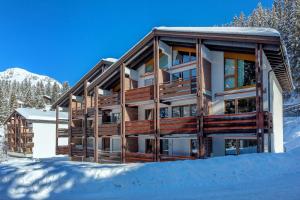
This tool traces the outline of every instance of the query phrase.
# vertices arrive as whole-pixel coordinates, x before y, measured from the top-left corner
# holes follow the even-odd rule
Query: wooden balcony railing
[[[62,154],[63,155],[68,154],[69,148],[67,145],[65,146],[58,146],[56,149],[56,153],[57,155],[61,155]]]
[[[154,97],[154,86],[152,85],[150,86],[149,86],[127,90],[125,93],[125,99],[126,103],[128,103],[142,101],[152,100]]]
[[[106,151],[100,150],[102,151],[99,151],[100,162],[103,163],[120,163],[121,161],[121,152],[116,152]]]
[[[184,117],[180,118],[164,118],[160,119],[160,134],[168,134],[195,133],[197,132],[197,117]]]
[[[154,154],[150,153],[146,153],[132,152],[126,152],[125,158],[126,162],[152,162],[156,159],[155,158]]]
[[[104,96],[100,95],[98,99],[98,103],[99,107],[100,108],[104,107],[109,106],[119,105],[120,103],[120,94],[118,93],[114,93],[114,94],[106,96]]]
[[[58,137],[68,137],[68,129],[66,128],[60,128],[56,131],[58,131]]]
[[[190,80],[183,80],[175,81],[170,83],[166,83],[159,86],[160,90],[160,97],[162,98],[166,98],[178,96],[191,94],[196,93],[196,80],[194,79]]]
[[[250,112],[252,113],[233,114],[215,115],[205,116],[204,119],[204,133],[208,134],[225,133],[256,133],[256,112]],[[264,115],[264,132],[268,132],[268,128],[272,128],[272,120],[271,122],[272,117],[271,113],[265,112]]]
[[[72,127],[71,130],[71,135],[74,136],[83,136],[83,131],[82,127]]]
[[[99,127],[99,136],[112,135],[120,135],[120,123],[110,123],[108,124],[100,124]]]
[[[87,129],[86,127],[86,132],[87,136],[93,136],[94,134],[94,129],[89,127]]]
[[[154,132],[154,124],[153,120],[139,120],[135,121],[126,121],[125,124],[125,131],[126,135],[143,134],[153,134]]]
[[[178,156],[168,155],[164,155],[160,154],[159,157],[160,157],[160,161],[169,161],[184,160],[193,160],[197,158],[193,156]]]

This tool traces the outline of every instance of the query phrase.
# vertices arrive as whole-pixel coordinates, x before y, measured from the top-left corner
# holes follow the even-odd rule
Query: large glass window
[[[160,153],[164,155],[168,155],[169,153],[169,140],[167,139],[161,139],[160,142]]]
[[[196,157],[198,154],[198,140],[196,139],[191,139],[191,146],[190,155]]]
[[[173,51],[173,60],[172,65],[179,65],[185,63],[186,63],[197,60],[196,59],[196,56],[195,49],[191,48],[187,48],[175,47]]]
[[[197,109],[195,104],[191,104],[193,105],[177,106],[172,107],[172,116],[173,118],[182,117],[196,116],[196,111]]]
[[[111,116],[112,122],[113,123],[120,123],[120,113],[112,113],[112,118]]]
[[[145,112],[145,120],[153,120],[153,109],[146,109]]]
[[[249,85],[254,85],[255,83],[255,62],[251,61],[242,60],[238,60],[238,87],[241,87]]]
[[[168,118],[168,108],[166,107],[164,108],[160,108],[160,118]]]
[[[153,65],[153,60],[149,61],[149,62],[145,64],[145,73],[149,73],[153,72],[153,68],[154,70]]]
[[[168,68],[168,56],[166,54],[162,53],[160,55],[159,62],[159,66],[161,69]]]
[[[256,101],[255,97],[249,97],[251,98],[246,98],[236,99],[226,100],[225,103],[225,114],[243,113],[248,112],[252,112],[256,110]]]
[[[242,54],[225,53],[224,66],[224,86],[225,90],[237,88],[241,88],[246,86],[250,86],[255,84],[255,68],[254,55]]]
[[[152,139],[146,139],[145,142],[145,152],[148,153],[153,153],[154,151],[153,150],[154,144],[154,140]]]

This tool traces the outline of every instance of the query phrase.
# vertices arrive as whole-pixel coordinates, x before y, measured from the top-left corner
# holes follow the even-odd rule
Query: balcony
[[[106,124],[103,124],[99,125],[99,136],[115,135],[120,135],[120,124],[118,123],[110,123]]]
[[[162,118],[160,121],[160,134],[180,134],[193,133],[197,133],[197,117],[184,117],[180,118]]]
[[[154,98],[154,86],[152,85],[150,86],[149,86],[127,90],[125,93],[125,102],[128,103],[143,101],[153,100]]]
[[[69,150],[69,147],[67,146],[58,146],[56,149],[56,154],[58,155],[62,154],[63,155],[68,154]]]
[[[135,121],[126,121],[125,124],[125,131],[126,135],[144,134],[154,134],[154,121],[152,120],[137,120]]]
[[[57,133],[58,131],[58,137],[68,137],[68,129],[66,128],[58,128]]]
[[[119,105],[120,103],[120,94],[118,93],[114,93],[114,94],[106,96],[104,96],[100,95],[98,98],[98,104],[99,108],[101,108],[109,106]]]
[[[155,161],[155,157],[154,154],[150,153],[146,153],[134,152],[126,152],[125,158],[126,162],[153,162]]]
[[[76,136],[80,137],[83,136],[83,131],[82,127],[72,127],[71,130],[71,135],[76,137]]]
[[[169,83],[166,83],[159,86],[160,93],[160,97],[163,98],[167,98],[185,95],[194,94],[196,93],[196,80],[194,79],[192,80],[180,80]]]
[[[101,150],[99,153],[99,155],[100,159],[99,159],[101,163],[120,163],[121,161],[121,152],[117,152],[105,151]]]
[[[256,132],[257,127],[256,122],[256,112],[250,112],[252,113],[232,114],[217,115],[205,116],[204,119],[204,133],[207,134],[213,134],[228,133],[232,134],[237,133],[250,133],[255,134]],[[268,132],[268,129],[272,127],[272,114],[267,112],[264,112],[264,133]]]

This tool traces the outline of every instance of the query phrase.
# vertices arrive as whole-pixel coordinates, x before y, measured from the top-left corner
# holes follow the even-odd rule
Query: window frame
[[[224,100],[224,114],[234,114],[249,113],[247,112],[239,112],[238,105],[239,107],[239,100],[244,99],[252,99],[256,100],[256,97],[254,96],[250,96],[252,97],[245,97],[241,98],[229,99]],[[234,106],[235,106],[234,108],[235,112],[233,113],[226,113],[226,104],[225,102],[227,101],[234,101]],[[254,112],[256,111],[251,111]]]
[[[196,55],[194,60],[191,58],[193,58],[192,54],[196,54],[196,50],[195,48],[185,47],[175,46],[173,47],[172,48],[172,52],[171,67],[178,66],[188,63],[195,62],[196,60]],[[189,61],[187,62],[183,62],[183,57],[182,59],[182,63],[175,64],[174,55],[174,51],[180,52],[178,51],[184,52],[189,54]]]
[[[223,60],[224,66],[224,71],[223,75],[224,79],[224,91],[228,91],[232,90],[248,88],[255,87],[256,84],[254,84],[243,86],[238,87],[238,60],[241,60],[253,62],[255,63],[255,55],[253,54],[244,54],[238,53],[224,52],[224,62]],[[226,59],[233,59],[234,61],[234,74],[226,75],[225,72],[225,65]],[[226,84],[225,83],[227,78],[231,78],[233,77],[234,79],[234,87],[232,88],[226,88]],[[254,69],[255,71],[255,68]]]

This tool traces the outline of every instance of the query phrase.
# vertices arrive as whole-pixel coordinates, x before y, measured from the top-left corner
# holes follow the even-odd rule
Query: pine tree
[[[58,84],[55,82],[54,83],[52,87],[51,96],[52,103],[53,103],[58,99],[59,95],[60,88]]]
[[[61,94],[64,94],[66,92],[70,89],[69,83],[66,81],[62,84],[62,87]]]

